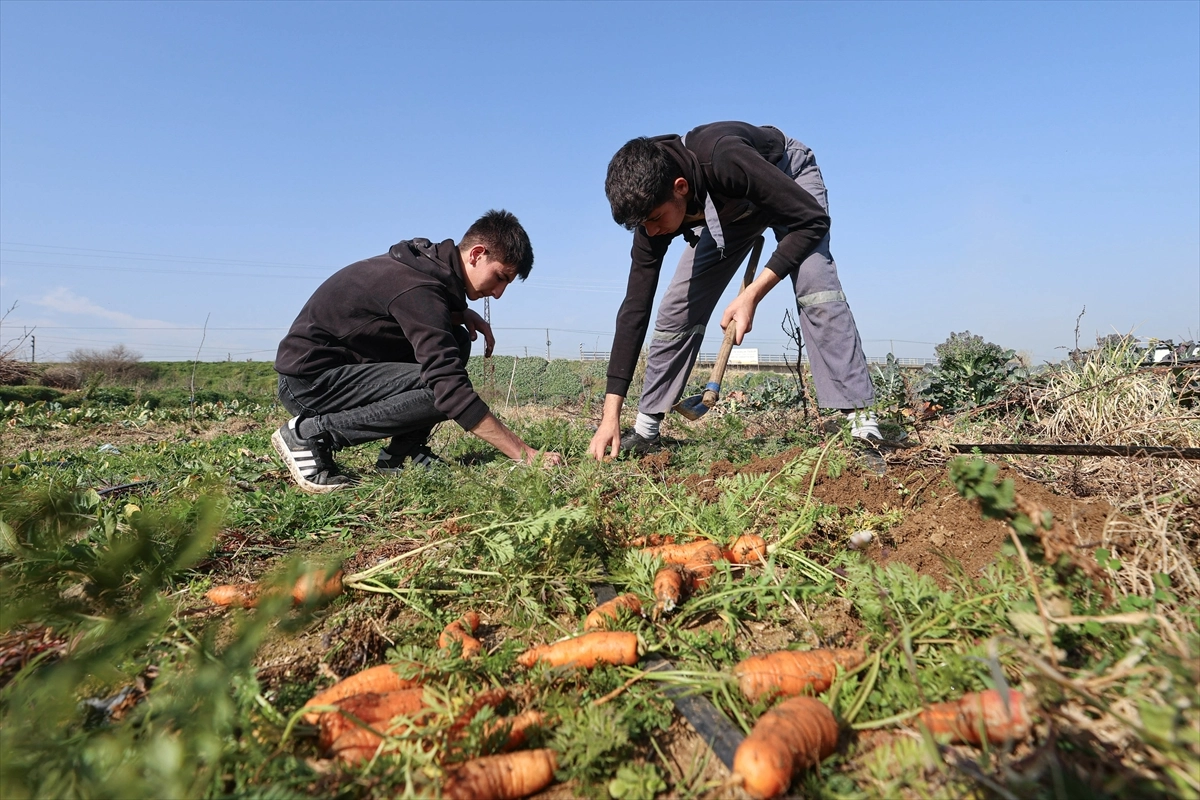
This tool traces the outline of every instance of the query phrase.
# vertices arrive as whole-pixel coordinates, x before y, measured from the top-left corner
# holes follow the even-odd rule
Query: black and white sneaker
[[[644,437],[635,430],[630,430],[622,436],[620,443],[620,452],[637,455],[644,455],[662,449],[661,436],[657,435],[651,438]]]
[[[446,463],[427,446],[423,444],[414,446],[402,454],[394,454],[387,448],[381,449],[375,467],[378,472],[386,474],[396,474],[411,466],[430,469],[439,464]]]
[[[333,450],[331,437],[327,432],[308,439],[302,439],[296,431],[297,418],[293,418],[271,435],[271,442],[301,490],[313,494],[327,493],[350,486],[352,482],[350,477],[341,473],[332,457]]]

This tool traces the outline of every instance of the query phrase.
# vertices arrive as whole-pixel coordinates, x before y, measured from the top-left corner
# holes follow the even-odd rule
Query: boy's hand
[[[722,317],[721,324],[722,329],[727,329],[730,324],[735,324],[734,345],[741,345],[744,337],[751,330],[757,303],[747,292],[743,292],[729,304]]]
[[[472,341],[476,341],[478,332],[483,332],[485,340],[485,357],[491,357],[495,344],[495,339],[491,327],[477,312],[468,308],[462,315],[462,323],[466,328]]]
[[[606,420],[601,422],[589,445],[588,452],[595,459],[603,461],[607,457],[616,458],[619,452],[621,435],[618,417],[610,421]]]
[[[615,394],[606,394],[602,418],[597,430],[592,439],[588,449],[589,455],[602,462],[608,458],[616,458],[620,450],[620,417],[625,397]]]

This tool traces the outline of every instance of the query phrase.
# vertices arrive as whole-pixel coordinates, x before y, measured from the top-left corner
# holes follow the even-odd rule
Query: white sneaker
[[[882,436],[879,429],[877,415],[871,410],[857,410],[845,415],[851,427],[851,436],[859,439],[882,441]]]

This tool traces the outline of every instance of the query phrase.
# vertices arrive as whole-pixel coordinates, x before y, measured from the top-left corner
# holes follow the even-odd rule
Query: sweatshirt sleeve
[[[631,265],[625,298],[617,314],[614,338],[607,374],[606,394],[627,395],[649,324],[650,315],[663,260],[673,236],[669,235],[649,237],[640,226],[635,233],[631,253]]]
[[[452,331],[451,312],[443,287],[431,283],[416,285],[396,296],[388,306],[389,313],[399,322],[421,368],[422,381],[433,391],[435,407],[465,430],[470,430],[478,425],[489,412],[488,406],[476,393],[469,379],[465,364]]]
[[[713,153],[712,169],[719,193],[729,197],[746,198],[765,213],[772,225],[786,228],[787,232],[781,239],[765,267],[783,278],[795,270],[830,231],[830,218],[817,200],[784,172],[766,160],[748,143],[739,137],[729,136],[718,142]]]

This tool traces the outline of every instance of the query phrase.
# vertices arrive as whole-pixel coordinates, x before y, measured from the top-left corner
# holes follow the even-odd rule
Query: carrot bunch
[[[992,744],[1021,741],[1029,735],[1032,726],[1024,695],[1019,691],[1009,690],[1007,704],[1002,693],[995,689],[967,694],[955,701],[934,704],[926,708],[918,718],[919,723],[925,726],[935,738],[953,743],[980,745],[985,740]]]
[[[726,560],[734,564],[745,565],[758,563],[766,556],[767,548],[765,540],[756,534],[741,534],[728,547],[723,548],[705,538],[682,544],[670,542],[642,548],[641,552],[649,556],[662,559],[667,565],[655,575],[653,590],[656,601],[654,612],[655,618],[672,611],[690,595],[699,590],[716,571],[715,561]]]
[[[421,677],[403,678],[396,671],[394,664],[382,664],[359,672],[340,681],[331,687],[318,693],[305,703],[305,708],[312,707],[334,705],[339,701],[359,694],[370,693],[382,694],[421,686]],[[302,719],[309,724],[316,724],[323,712],[313,711],[305,714]]]
[[[345,763],[358,763],[372,757],[384,739],[380,730],[392,735],[403,733],[408,725],[392,725],[390,721],[399,716],[415,717],[426,709],[422,686],[390,692],[378,693],[369,692],[353,695],[335,702],[336,711],[321,714],[319,720],[319,744],[322,749]]]

